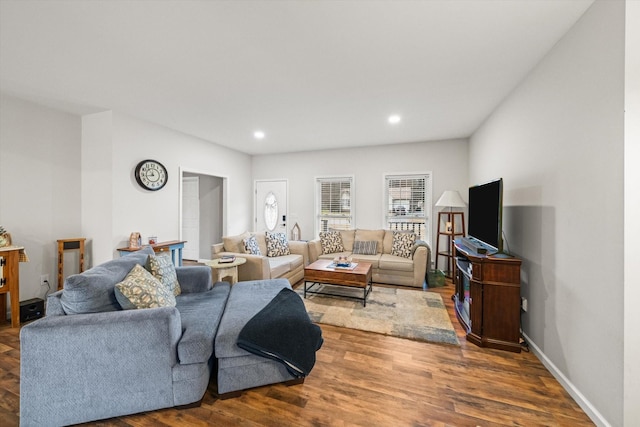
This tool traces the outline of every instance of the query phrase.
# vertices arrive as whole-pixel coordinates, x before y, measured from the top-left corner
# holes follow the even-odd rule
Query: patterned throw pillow
[[[290,251],[287,238],[285,233],[272,233],[267,231],[265,237],[266,237],[267,251],[267,257],[275,257],[279,256],[290,255]]]
[[[328,254],[332,253],[343,252],[344,248],[340,232],[336,231],[328,231],[326,232],[320,232],[319,235],[323,252],[323,254]]]
[[[137,263],[123,281],[115,285],[115,291],[116,297],[123,309],[166,307],[176,306],[176,302],[175,297],[171,291],[143,267]]]
[[[243,240],[244,247],[245,251],[245,253],[255,255],[262,255],[262,254],[255,236],[251,236]]]
[[[174,296],[180,295],[181,291],[181,288],[177,279],[175,267],[170,256],[168,254],[159,256],[149,255],[146,265],[147,270],[157,279],[163,284],[172,292]]]
[[[399,256],[407,258],[411,258],[413,246],[416,240],[416,233],[410,233],[393,231],[393,240],[391,252],[391,255]]]
[[[375,255],[377,252],[377,241],[355,241],[353,247],[353,254],[371,255]]]

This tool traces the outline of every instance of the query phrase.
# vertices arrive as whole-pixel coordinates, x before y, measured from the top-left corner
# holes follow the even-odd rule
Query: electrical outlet
[[[48,286],[47,282],[49,282],[49,275],[47,274],[42,274],[41,277],[40,282],[41,286]]]
[[[528,300],[526,298],[522,297],[521,300],[521,306],[523,311],[526,312],[528,311]]]

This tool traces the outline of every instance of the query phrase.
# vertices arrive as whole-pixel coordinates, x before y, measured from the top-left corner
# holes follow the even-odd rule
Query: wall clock
[[[141,187],[147,190],[156,191],[164,187],[167,182],[168,176],[167,170],[160,162],[153,160],[143,160],[137,164],[134,172],[136,180]]]

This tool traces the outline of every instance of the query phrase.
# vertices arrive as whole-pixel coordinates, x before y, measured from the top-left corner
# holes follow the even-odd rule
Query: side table
[[[238,282],[238,266],[243,264],[246,262],[246,258],[236,257],[233,262],[220,263],[220,259],[215,259],[210,261],[206,261],[205,264],[211,267],[214,283],[217,282],[222,281],[223,278],[228,277],[231,279],[229,283],[234,284]]]

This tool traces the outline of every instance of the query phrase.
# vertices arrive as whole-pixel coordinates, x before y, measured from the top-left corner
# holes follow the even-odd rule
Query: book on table
[[[235,261],[236,259],[236,257],[232,255],[224,255],[226,256],[222,256],[219,260],[219,263],[231,263]]]

